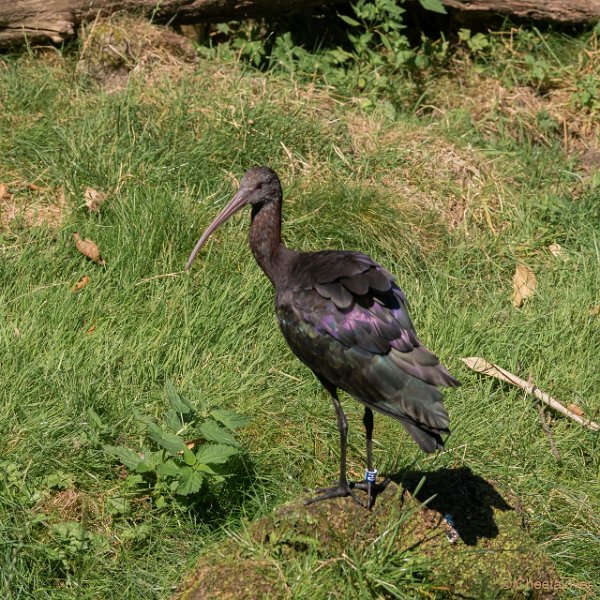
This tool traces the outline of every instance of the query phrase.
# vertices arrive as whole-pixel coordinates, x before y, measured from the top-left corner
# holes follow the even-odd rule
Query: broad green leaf
[[[179,480],[179,484],[176,489],[177,494],[186,495],[195,493],[200,490],[204,477],[202,473],[186,467],[187,468],[183,468]]]
[[[171,454],[176,455],[177,453],[185,451],[186,446],[182,438],[176,434],[164,431],[154,423],[150,423],[148,426],[149,435],[155,442],[161,446]]]
[[[195,467],[195,469],[204,473],[211,475],[214,480],[214,476],[218,475],[217,471],[216,471],[208,465],[207,464],[197,463]]]
[[[187,414],[191,412],[195,412],[195,409],[191,403],[178,393],[175,387],[171,381],[167,380],[165,384],[165,390],[172,407],[177,411],[182,414]]]
[[[212,481],[217,483],[220,482],[225,481],[226,478],[234,475],[226,470],[222,472],[223,466],[221,465],[214,465],[210,466],[205,464],[198,463],[195,468],[199,471],[209,474]]]
[[[192,466],[196,464],[197,460],[195,455],[190,449],[186,447],[183,454],[184,460],[187,465]]]
[[[210,415],[226,427],[232,430],[246,426],[252,420],[250,418],[230,410],[224,410],[216,409],[211,411]]]
[[[146,523],[142,523],[142,524],[121,529],[119,533],[119,537],[126,540],[137,541],[142,541],[148,538],[151,532],[150,526]],[[165,506],[158,506],[158,499],[156,503],[157,508],[161,508]]]
[[[143,475],[139,474],[130,474],[125,478],[124,482],[127,487],[134,488],[144,483]]]
[[[166,412],[165,418],[165,422],[169,429],[170,429],[174,432],[178,431],[182,428],[182,424],[181,419],[176,409],[171,409]]]
[[[159,475],[163,476],[167,476],[174,477],[179,475],[182,469],[172,460],[170,459],[158,466],[156,470]]]
[[[443,14],[448,14],[445,8],[440,0],[419,0],[422,6],[427,10],[438,13]]]
[[[116,458],[126,467],[130,470],[135,470],[142,461],[142,459],[136,452],[125,447],[117,447],[109,445],[105,445],[103,448],[106,453]]]
[[[429,57],[425,55],[420,54],[416,56],[415,61],[415,66],[418,68],[426,68],[430,65],[430,61]]]
[[[137,473],[142,474],[146,473],[153,472],[157,469],[156,465],[151,464],[150,462],[144,459],[139,463],[135,470]]]
[[[220,444],[203,444],[196,454],[197,463],[208,464],[220,464],[224,463],[232,456],[239,453],[238,449],[231,446]]]
[[[215,442],[221,444],[226,444],[232,446],[239,446],[239,444],[231,434],[225,429],[221,427],[214,421],[207,421],[201,425],[199,429],[206,440]]]
[[[72,485],[75,478],[72,474],[60,471],[58,472],[52,473],[43,478],[43,484],[49,488],[60,489],[66,489]]]
[[[347,24],[355,27],[360,26],[360,23],[357,21],[348,16],[339,14],[341,15],[338,16]]]
[[[114,497],[108,499],[105,505],[107,510],[111,514],[119,514],[123,515],[127,514],[131,511],[131,507],[130,503],[127,499],[120,497]]]
[[[458,37],[460,41],[466,41],[470,40],[471,36],[471,30],[466,28],[461,28],[458,33]]]

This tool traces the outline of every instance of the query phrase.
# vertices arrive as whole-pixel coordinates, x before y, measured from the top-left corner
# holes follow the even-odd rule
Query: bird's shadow
[[[458,469],[442,468],[433,472],[417,471],[406,471],[390,476],[391,480],[399,484],[420,502],[426,502],[427,509],[440,513],[440,519],[446,518],[466,545],[473,546],[482,538],[493,539],[500,533],[494,518],[494,509],[504,511],[515,510],[489,482],[474,473],[466,466]],[[420,484],[424,477],[424,483]]]

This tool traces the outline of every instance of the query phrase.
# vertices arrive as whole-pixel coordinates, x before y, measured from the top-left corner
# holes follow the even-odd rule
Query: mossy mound
[[[99,18],[84,28],[81,35],[82,46],[76,72],[86,75],[99,84],[108,92],[117,91],[126,87],[131,74],[141,74],[146,79],[167,74],[177,74],[194,64],[196,57],[195,50],[190,40],[166,28],[148,23],[145,19],[137,18],[118,13],[107,18]]]
[[[244,533],[210,548],[175,596],[181,600],[198,600],[202,598],[240,599],[304,597],[298,590],[295,564],[314,561],[316,573],[332,564],[348,562],[356,570],[362,570],[361,583],[378,597],[398,597],[389,590],[407,591],[409,598],[425,592],[428,597],[497,598],[553,598],[558,596],[560,582],[549,560],[528,534],[517,499],[510,493],[504,498],[491,484],[464,468],[442,470],[432,473],[412,473],[392,482],[378,498],[371,513],[347,498],[305,506],[297,502],[287,504],[268,516],[249,524]],[[345,597],[342,590],[321,588],[323,597]],[[320,597],[318,583],[315,579],[316,596]]]

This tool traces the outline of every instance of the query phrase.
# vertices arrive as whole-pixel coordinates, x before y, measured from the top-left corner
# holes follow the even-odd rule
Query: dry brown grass
[[[126,86],[131,76],[141,76],[150,83],[156,79],[166,77],[176,77],[189,69],[196,59],[196,53],[190,40],[165,27],[154,25],[143,19],[120,14],[114,14],[106,18],[98,18],[81,32],[82,47],[77,68],[78,72],[87,75],[96,81],[108,92],[118,91]]]
[[[44,494],[44,498],[35,506],[35,511],[46,516],[50,522],[60,523],[69,522],[84,523],[87,527],[103,530],[109,528],[112,518],[103,511],[103,498],[96,497],[73,487],[61,490],[52,490]]]
[[[370,167],[359,173],[361,180],[384,188],[391,199],[390,205],[402,210],[407,204],[416,209],[435,212],[450,228],[459,227],[469,212],[477,212],[482,204],[475,199],[483,195],[492,196],[500,175],[496,172],[493,161],[468,145],[463,146],[449,142],[435,126],[423,126],[401,121],[390,123],[385,119],[355,113],[348,115],[347,124],[351,150],[355,155],[367,161]],[[390,157],[384,162],[375,159],[384,153]],[[490,202],[493,206],[497,202],[492,198]],[[437,185],[430,185],[433,180]]]
[[[4,193],[0,195],[0,229],[12,229],[16,227],[34,227],[45,226],[55,229],[61,226],[68,209],[63,190],[59,188],[50,188],[18,180],[3,185]]]
[[[495,76],[477,73],[468,58],[457,54],[447,74],[439,77],[438,92],[425,109],[434,111],[442,120],[447,118],[447,111],[454,109],[467,109],[475,126],[489,136],[498,136],[501,122],[514,124],[513,135],[519,140],[524,134],[535,143],[551,146],[557,137],[566,153],[573,155],[584,170],[598,167],[600,150],[600,120],[597,113],[582,107],[575,100],[581,80],[585,77],[594,76],[600,71],[600,42],[597,34],[593,34],[586,47],[581,49],[575,62],[552,73],[544,84],[508,85]],[[512,47],[512,37],[498,34],[507,56],[513,55],[518,60],[522,59]],[[555,122],[558,131],[551,134],[544,132],[539,122],[540,116]]]

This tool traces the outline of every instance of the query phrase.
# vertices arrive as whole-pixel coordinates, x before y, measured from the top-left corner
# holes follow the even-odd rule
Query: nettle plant
[[[397,75],[406,71],[425,69],[447,56],[449,43],[443,39],[433,42],[423,35],[420,44],[413,44],[405,34],[404,15],[406,11],[397,0],[358,0],[351,5],[352,15],[339,14],[339,18],[345,23],[347,43],[321,52],[314,64],[328,82],[341,87],[349,87],[373,96],[396,95]],[[290,62],[284,59],[291,55],[290,38],[282,35],[274,42],[271,61],[291,68]],[[440,0],[419,0],[421,5],[428,10],[440,13],[446,12]]]
[[[380,70],[379,76],[383,85],[387,85],[386,75],[407,67],[426,68],[430,66],[436,54],[447,54],[448,43],[444,41],[437,45],[423,36],[420,45],[413,46],[402,32],[406,27],[404,20],[405,9],[395,0],[359,0],[351,5],[355,18],[340,14],[341,19],[351,28],[347,33],[350,49],[345,58],[358,66],[368,67],[364,71]],[[421,5],[429,11],[441,13],[446,12],[440,0],[419,0]]]
[[[229,460],[241,452],[239,443],[233,433],[250,422],[248,418],[233,411],[203,407],[197,408],[177,391],[169,380],[166,384],[166,394],[171,406],[160,425],[144,415],[136,415],[145,432],[142,447],[135,450],[126,446],[104,445],[105,452],[119,461],[127,470],[125,486],[145,494],[150,493],[157,508],[164,508],[172,504],[189,505],[185,500],[192,496],[208,490],[208,486],[223,484],[228,477],[236,473]]]
[[[328,40],[322,40],[313,48],[305,48],[298,39],[298,32],[272,30],[261,21],[253,21],[218,25],[216,33],[226,40],[203,52],[215,53],[222,58],[246,61],[254,67],[264,70],[280,70],[292,73],[295,77],[306,78],[312,80],[321,78],[328,84],[351,93],[359,92],[368,99],[368,95],[374,99],[383,96],[395,97],[399,94],[398,75],[408,72],[418,72],[446,60],[450,44],[444,39],[433,41],[422,35],[420,43],[411,42],[405,33],[403,0],[358,0],[350,6],[351,14],[339,14],[338,29],[332,22],[331,29],[337,30],[335,46],[328,46]],[[426,10],[441,13],[446,12],[440,0],[418,0]]]

